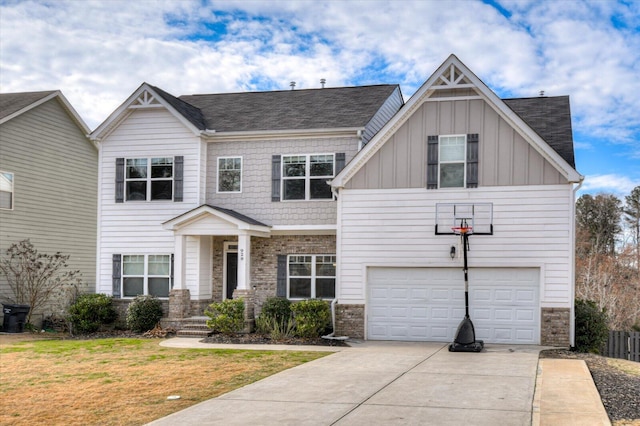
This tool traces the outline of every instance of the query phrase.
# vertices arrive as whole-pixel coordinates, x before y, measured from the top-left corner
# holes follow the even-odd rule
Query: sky
[[[570,95],[577,170],[586,177],[578,194],[612,193],[622,199],[640,184],[640,0],[508,0],[334,1],[82,0],[48,0],[30,1],[0,0],[0,92],[60,90],[93,131],[145,81],[174,95],[290,89],[290,81],[296,81],[296,89],[320,88],[320,79],[326,79],[326,87],[378,84],[399,84],[406,101],[452,52],[501,98],[538,96],[541,90],[547,96]]]

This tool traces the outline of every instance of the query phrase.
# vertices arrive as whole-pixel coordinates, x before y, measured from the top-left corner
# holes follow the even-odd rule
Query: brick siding
[[[541,313],[541,344],[551,346],[570,347],[570,317],[571,313],[569,308],[542,308]]]

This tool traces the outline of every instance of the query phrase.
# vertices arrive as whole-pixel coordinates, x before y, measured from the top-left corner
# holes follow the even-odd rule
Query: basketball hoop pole
[[[472,228],[468,226],[465,219],[462,219],[459,227],[454,228],[454,232],[461,234],[463,246],[463,267],[465,286],[465,316],[459,326],[453,343],[449,347],[449,351],[456,352],[479,352],[483,349],[484,343],[482,340],[476,340],[474,327],[469,315],[469,302],[468,263],[467,253],[468,251],[468,240],[469,236],[472,232]]]

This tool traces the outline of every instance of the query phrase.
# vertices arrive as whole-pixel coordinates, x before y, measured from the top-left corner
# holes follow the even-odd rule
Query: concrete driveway
[[[351,347],[331,355],[288,370],[155,421],[151,425],[353,425],[497,425],[531,425],[536,376],[540,347],[528,346],[487,345],[482,353],[450,353],[445,343],[367,342],[351,343]]]

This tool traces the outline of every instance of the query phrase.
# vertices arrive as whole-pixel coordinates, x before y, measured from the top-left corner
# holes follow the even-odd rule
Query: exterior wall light
[[[455,246],[451,246],[450,251],[450,256],[452,260],[456,257],[456,248]]]

